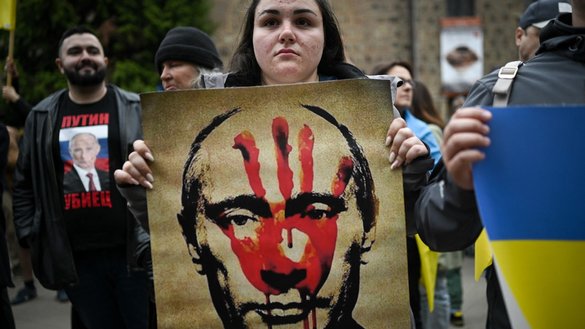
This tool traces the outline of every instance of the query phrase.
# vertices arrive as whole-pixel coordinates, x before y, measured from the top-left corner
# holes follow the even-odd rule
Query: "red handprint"
[[[256,146],[254,136],[248,131],[241,132],[234,139],[233,148],[241,151],[244,167],[253,196],[244,197],[247,201],[240,204],[235,201],[229,206],[224,206],[216,222],[231,242],[231,247],[238,259],[244,275],[252,285],[266,296],[267,304],[270,304],[270,295],[286,294],[291,289],[297,290],[303,301],[313,309],[313,325],[316,321],[314,301],[317,294],[329,275],[337,242],[337,222],[340,213],[346,210],[345,201],[342,197],[351,177],[354,163],[352,157],[344,156],[339,159],[336,174],[332,179],[330,191],[316,193],[313,189],[314,174],[313,169],[313,160],[314,134],[309,126],[305,125],[298,133],[298,159],[300,163],[299,184],[298,192],[294,193],[294,175],[289,163],[289,156],[294,149],[288,144],[289,130],[287,119],[277,116],[272,123],[272,132],[275,148],[277,168],[276,174],[282,199],[276,202],[268,202],[265,197],[266,193],[260,174],[259,150]],[[292,256],[291,249],[301,251]]]

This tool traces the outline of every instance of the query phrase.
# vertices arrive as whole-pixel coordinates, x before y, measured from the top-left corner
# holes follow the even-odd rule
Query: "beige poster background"
[[[251,194],[250,184],[244,169],[241,151],[233,148],[235,135],[246,130],[251,132],[260,151],[261,175],[267,198],[282,198],[277,188],[275,148],[270,124],[275,117],[285,118],[290,130],[288,142],[292,147],[289,160],[291,169],[298,172],[297,134],[305,124],[314,132],[314,187],[330,186],[338,160],[346,152],[347,146],[339,142],[339,131],[328,122],[303,108],[302,104],[317,106],[327,111],[340,123],[349,129],[363,150],[369,164],[379,205],[375,229],[375,240],[370,251],[363,255],[360,269],[359,296],[352,314],[356,322],[366,328],[410,328],[409,316],[402,179],[401,171],[390,171],[387,159],[388,151],[384,144],[387,129],[392,119],[392,111],[389,82],[374,80],[345,80],[308,84],[150,93],[141,95],[143,110],[143,123],[146,141],[153,151],[156,160],[152,166],[155,179],[155,188],[147,194],[153,259],[158,323],[159,328],[222,328],[222,324],[212,303],[206,277],[197,273],[177,220],[177,214],[181,209],[181,193],[183,168],[195,136],[219,114],[237,108],[241,111],[229,119],[207,137],[205,151],[202,156],[209,164],[211,183],[206,188],[214,193],[212,198],[229,196],[231,191],[245,189]],[[331,290],[330,283],[341,279],[348,266],[342,266],[343,242],[349,240],[342,234],[356,223],[342,217],[338,223],[339,234],[330,274],[322,288],[323,292]],[[238,258],[234,256],[230,241],[215,224],[204,233],[207,240],[216,242],[218,254],[232,254],[224,259],[231,264],[230,270],[239,267]],[[229,288],[235,291],[255,291],[241,271],[230,273],[232,279],[240,281]],[[322,329],[327,319],[326,311],[317,308],[317,326]],[[250,328],[270,328],[252,315],[256,322],[248,324]],[[291,325],[274,327],[303,328],[303,321]],[[293,179],[296,189],[300,179],[296,175]],[[230,175],[229,171],[242,172],[239,176]],[[260,291],[255,292],[263,301],[265,297]],[[347,204],[350,209],[354,201],[348,200]],[[281,296],[269,296],[275,300]]]

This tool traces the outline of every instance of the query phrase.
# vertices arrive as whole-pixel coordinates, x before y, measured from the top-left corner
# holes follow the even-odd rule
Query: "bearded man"
[[[131,142],[142,137],[140,122],[141,109],[138,95],[108,84],[105,80],[108,61],[101,43],[95,34],[86,27],[76,27],[66,31],[61,37],[56,64],[67,80],[68,88],[52,94],[33,108],[27,119],[15,175],[14,200],[14,220],[20,244],[30,246],[34,272],[41,284],[50,289],[64,289],[86,328],[148,328],[148,273],[138,264],[149,257],[149,236],[128,212],[126,203],[116,188],[104,183],[97,186],[98,177],[84,176],[88,188],[76,189],[64,188],[64,178],[74,167],[76,160],[71,154],[69,142],[74,136],[93,135],[97,144],[91,147],[100,151],[92,157],[98,167],[107,172],[111,181],[115,169],[121,168]]]

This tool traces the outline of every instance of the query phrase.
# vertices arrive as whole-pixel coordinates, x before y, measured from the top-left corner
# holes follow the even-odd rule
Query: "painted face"
[[[319,7],[314,0],[261,0],[256,9],[254,23],[253,42],[255,55],[262,72],[262,83],[266,85],[276,84],[318,81],[317,68],[322,56],[324,45],[324,31],[322,17]]]
[[[281,117],[276,117],[254,131],[233,128],[229,133],[213,134],[206,139],[199,160],[215,174],[203,177],[204,185],[202,189],[204,212],[198,220],[198,243],[208,250],[217,265],[217,273],[205,273],[218,279],[209,279],[211,292],[224,294],[222,304],[230,306],[226,313],[251,327],[260,325],[293,324],[320,327],[327,323],[330,309],[348,302],[345,298],[338,298],[348,290],[347,278],[351,268],[359,272],[359,251],[364,234],[362,221],[356,206],[352,173],[354,163],[345,141],[335,127],[322,128],[315,123],[306,123]],[[242,164],[227,169],[225,163]],[[212,282],[217,282],[217,287],[212,287]]]
[[[83,169],[89,170],[94,168],[97,156],[100,150],[100,146],[96,139],[93,135],[89,134],[80,134],[73,137],[70,143],[70,152],[75,164],[76,165]]]
[[[65,39],[61,47],[60,56],[56,61],[61,72],[65,74],[70,84],[78,86],[90,86],[97,85],[103,82],[105,78],[108,59],[104,55],[102,46],[99,40],[93,35],[89,33],[74,34]]]
[[[397,89],[395,105],[399,110],[409,109],[412,105],[413,89],[413,79],[411,74],[406,68],[402,66],[397,65],[388,70],[387,74],[399,77],[401,79],[404,81],[403,85],[398,88]]]
[[[191,89],[193,88],[193,83],[199,76],[200,72],[194,64],[188,62],[176,60],[169,60],[162,63],[162,72],[160,76],[164,91]]]

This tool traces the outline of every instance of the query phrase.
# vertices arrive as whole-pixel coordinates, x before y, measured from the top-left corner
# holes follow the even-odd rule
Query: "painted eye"
[[[309,205],[305,211],[303,217],[308,217],[313,220],[319,220],[324,218],[328,218],[332,217],[338,213],[334,212],[333,212],[329,206],[325,204],[321,203],[314,203],[310,205]]]
[[[245,209],[234,209],[227,211],[224,215],[225,219],[230,222],[238,226],[243,226],[251,222],[256,222],[259,220],[257,215],[249,210]]]
[[[257,221],[257,219],[253,217],[247,216],[238,215],[236,216],[230,216],[230,221],[239,226],[242,226],[248,223],[248,221]]]
[[[239,240],[252,239],[257,235],[257,231],[261,225],[260,216],[247,209],[241,209],[232,209],[228,211],[224,214],[224,219],[233,229],[234,236]]]

